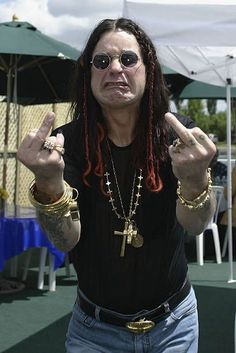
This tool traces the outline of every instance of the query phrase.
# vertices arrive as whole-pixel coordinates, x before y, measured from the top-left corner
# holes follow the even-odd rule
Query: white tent
[[[236,0],[135,0],[124,0],[123,16],[134,20],[144,28],[155,44],[161,63],[180,73],[193,79],[211,84],[225,87],[227,100],[227,182],[228,186],[227,197],[228,219],[229,255],[229,263],[230,267],[229,282],[233,282],[232,217],[232,204],[231,167],[231,97],[230,90],[231,86],[236,86]]]

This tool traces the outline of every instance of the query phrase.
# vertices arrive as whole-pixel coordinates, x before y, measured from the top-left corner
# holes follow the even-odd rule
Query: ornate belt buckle
[[[126,324],[126,328],[128,328],[131,332],[136,333],[144,333],[150,331],[155,325],[155,323],[154,322],[150,320],[145,320],[147,319],[143,318],[138,321],[131,322],[127,322]]]

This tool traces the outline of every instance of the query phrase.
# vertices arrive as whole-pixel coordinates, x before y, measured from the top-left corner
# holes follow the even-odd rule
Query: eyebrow
[[[97,55],[98,54],[106,54],[110,56],[114,56],[118,55],[118,56],[122,54],[122,53],[131,52],[135,53],[138,57],[141,57],[140,53],[139,53],[132,49],[123,49],[118,53],[114,53],[107,51],[98,51],[93,54],[93,56]]]

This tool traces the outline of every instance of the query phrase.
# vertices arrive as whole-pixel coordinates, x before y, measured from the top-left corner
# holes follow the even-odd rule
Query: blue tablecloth
[[[5,215],[0,217],[0,271],[2,271],[4,267],[5,262],[12,257],[18,255],[28,249],[36,247],[47,247],[50,253],[52,253],[55,257],[54,268],[56,269],[63,264],[64,260],[65,254],[54,247],[45,234],[41,229],[38,223],[36,218],[32,217],[14,217],[13,215],[9,216],[4,214]]]

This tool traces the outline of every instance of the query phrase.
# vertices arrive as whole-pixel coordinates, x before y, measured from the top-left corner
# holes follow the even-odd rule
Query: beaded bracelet
[[[68,216],[70,215],[73,221],[79,220],[79,213],[77,203],[76,201],[78,197],[78,189],[72,188],[69,184],[64,181],[64,187],[65,185],[64,191],[60,199],[55,202],[48,204],[43,204],[37,201],[35,198],[36,185],[34,179],[30,185],[28,194],[29,200],[34,207],[40,212],[49,215],[55,216],[59,218],[63,216]],[[73,199],[73,192],[74,190],[76,195]]]
[[[211,169],[212,168],[208,168],[207,172],[208,176],[208,183],[206,189],[199,195],[194,199],[192,200],[188,200],[183,197],[181,190],[181,184],[179,180],[178,183],[177,194],[181,204],[185,206],[191,210],[197,210],[203,207],[210,198],[210,193],[212,189]]]

